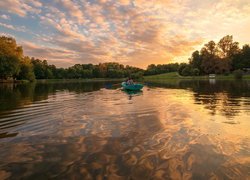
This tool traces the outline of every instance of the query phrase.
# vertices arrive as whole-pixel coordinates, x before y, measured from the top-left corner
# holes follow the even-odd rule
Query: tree
[[[179,75],[184,75],[182,73],[183,69],[184,69],[189,65],[186,63],[181,63],[179,66],[178,71]]]
[[[29,57],[25,57],[21,60],[20,65],[20,72],[17,77],[17,79],[25,79],[30,81],[34,81],[35,79],[35,75],[33,70],[33,66],[31,62]]]
[[[98,65],[96,65],[93,67],[93,71],[92,74],[93,72],[93,77],[100,78],[102,77],[101,71]]]
[[[55,71],[53,65],[48,65],[48,64],[47,60],[41,60],[32,58],[31,61],[33,65],[34,69],[34,72],[36,79],[49,79],[54,78],[53,70],[54,71]]]
[[[22,58],[23,56],[23,51],[21,46],[17,46],[15,39],[11,37],[1,36],[0,37],[0,56],[16,56],[18,58]]]
[[[202,61],[201,66],[202,72],[203,70],[206,74],[215,73],[215,69],[216,61],[217,61],[219,57],[217,56],[218,52],[218,49],[216,47],[216,43],[213,41],[211,41],[204,45],[204,46],[201,50],[200,54],[201,54]]]
[[[178,70],[179,66],[179,64],[177,63],[172,63],[168,64],[160,64],[156,65],[152,64],[148,66],[146,72],[145,70],[145,75],[151,75],[165,73],[172,72],[176,72]]]
[[[46,71],[45,62],[44,64],[41,60],[32,58],[31,61],[33,65],[34,71],[34,72],[36,79],[45,79],[46,76],[45,71]]]
[[[66,73],[67,73],[65,69],[63,68],[57,68],[56,71],[56,77],[57,79],[61,79],[66,78]]]
[[[244,45],[242,49],[239,53],[234,56],[233,55],[232,62],[232,66],[233,70],[241,69],[246,68],[250,68],[250,46],[248,45]]]
[[[18,58],[14,56],[0,56],[0,79],[6,79],[12,77],[14,77],[19,73],[20,69],[20,63]]]
[[[0,79],[6,79],[10,77],[16,77],[18,74],[20,70],[20,61],[23,56],[23,52],[22,47],[17,45],[15,39],[10,37],[2,36],[0,36]]]
[[[48,68],[46,68],[45,73],[45,79],[53,79],[54,77],[52,70]]]
[[[139,71],[135,73],[133,73],[131,74],[131,78],[136,79],[143,79],[143,71]]]
[[[76,64],[72,67],[74,70],[74,76],[72,77],[76,78],[80,78],[83,77],[83,69],[82,65],[78,64]]]
[[[202,70],[201,66],[202,62],[202,58],[198,50],[197,50],[193,52],[191,58],[189,58],[189,62],[193,69],[194,68],[195,68],[199,70],[200,73]]]
[[[196,74],[194,73],[198,73],[195,71],[199,69],[196,68],[196,70],[193,69],[191,65],[187,65],[181,72],[181,75],[186,76],[192,76]]]
[[[58,78],[58,73],[57,75],[58,71],[55,65],[48,65],[48,69],[50,70],[52,74],[50,76],[52,75],[52,78]]]
[[[192,75],[197,76],[200,74],[200,70],[198,68],[194,68],[192,71]]]
[[[242,63],[244,64],[244,68],[250,68],[250,46],[248,45],[244,45],[242,49],[242,60],[243,62]]]
[[[152,75],[156,74],[156,65],[154,64],[150,64],[149,66],[148,64],[147,71],[144,73],[147,75]]]
[[[91,69],[84,69],[82,72],[82,78],[92,78],[93,77],[93,73]]]
[[[242,79],[243,74],[244,72],[243,71],[238,69],[239,70],[236,70],[232,73],[234,73],[234,77],[237,79]]]
[[[219,54],[218,54],[222,61],[222,63],[218,63],[221,65],[219,69],[221,69],[220,73],[230,72],[230,71],[232,68],[232,61],[235,56],[239,53],[239,43],[237,42],[233,42],[233,36],[231,36],[227,35],[220,40],[217,45],[218,51]]]
[[[231,57],[239,52],[239,45],[238,47],[239,43],[237,42],[233,42],[233,36],[230,36],[228,35],[224,37],[218,42],[217,47],[218,45],[219,56],[222,58],[231,58]]]

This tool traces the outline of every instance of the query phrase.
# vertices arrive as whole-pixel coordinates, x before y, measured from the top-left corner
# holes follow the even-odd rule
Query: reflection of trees
[[[211,114],[215,115],[217,111],[228,118],[231,118],[237,115],[240,111],[239,106],[249,104],[249,101],[241,97],[250,97],[250,85],[248,81],[217,81],[213,83],[205,80],[182,80],[178,81],[165,82],[155,83],[151,83],[152,85],[157,86],[172,88],[188,89],[194,92],[193,92],[195,103],[203,105],[206,109],[209,109]]]
[[[40,119],[33,116],[32,119],[41,121],[42,128],[35,129],[35,133],[39,130],[44,130],[44,125],[46,129],[50,128],[54,129],[53,133],[46,131],[41,134],[37,134],[30,136],[24,134],[9,142],[1,144],[0,155],[1,162],[0,164],[2,172],[9,174],[11,179],[35,179],[39,177],[42,179],[96,179],[100,178],[107,179],[182,179],[186,178],[191,179],[207,179],[211,178],[218,179],[227,179],[227,174],[230,174],[231,179],[238,178],[245,179],[248,171],[245,164],[241,166],[232,160],[239,155],[233,150],[234,157],[230,158],[231,154],[222,154],[220,148],[222,147],[226,148],[238,143],[230,143],[225,145],[217,144],[218,137],[209,139],[203,132],[197,132],[193,129],[191,124],[183,120],[185,116],[176,110],[170,118],[174,121],[166,123],[166,127],[162,127],[161,120],[165,116],[160,116],[159,113],[150,113],[145,116],[141,116],[139,109],[123,116],[116,114],[109,113],[110,107],[99,109],[99,115],[84,119],[81,115],[92,115],[97,110],[86,112],[86,109],[91,109],[96,103],[80,106],[85,102],[81,99],[75,103],[70,102],[69,106],[65,105],[61,108],[55,109],[48,107],[45,110],[51,109],[47,117]],[[219,102],[226,102],[224,106],[227,106],[234,102],[235,95],[229,96],[228,92],[223,87],[220,92],[215,85],[207,85],[210,91],[203,87],[203,82],[194,82],[195,85],[186,82],[175,85],[169,85],[173,88],[186,88],[192,90],[197,103],[209,102],[211,107],[212,105],[219,106]],[[46,87],[37,83],[32,92],[33,100],[46,99],[48,95],[64,90],[78,93],[95,90],[101,87],[101,85],[90,85],[85,89],[86,85],[70,84],[46,84]],[[65,114],[61,126],[53,118],[57,119],[62,110]],[[45,120],[49,120],[49,124],[43,124]],[[174,116],[175,113],[180,114],[179,118]],[[223,141],[226,139],[222,138],[218,141]],[[238,95],[239,98],[245,95]],[[75,112],[71,111],[75,108]],[[246,157],[244,153],[242,157]]]
[[[1,84],[0,87],[0,104],[1,102],[0,110],[7,110],[16,108],[24,105],[29,104],[33,101],[34,87],[35,87],[34,84]]]
[[[238,82],[234,81],[220,81],[213,84],[208,83],[210,82],[205,81],[201,81],[193,85],[193,88],[190,88],[195,92],[194,95],[194,100],[198,103],[202,103],[207,109],[211,110],[211,113],[214,114],[218,111],[223,115],[227,117],[227,118],[231,118],[238,115],[240,111],[238,107],[241,105],[241,96],[245,96],[249,97],[250,95],[249,87],[245,81]]]
[[[1,101],[0,111],[7,110],[15,109],[15,108],[30,104],[35,101],[39,101],[48,99],[49,94],[55,94],[57,90],[58,91],[63,91],[65,90],[71,92],[80,93],[94,91],[98,90],[103,87],[104,87],[104,83],[102,82],[96,82],[94,83],[40,83],[18,84],[1,84],[0,87],[0,103]]]
[[[68,82],[70,83],[38,83],[36,86],[37,89],[36,94],[42,94],[43,92],[47,92],[47,94],[54,93],[59,90],[59,91],[66,90],[70,92],[80,93],[85,92],[95,91],[100,89],[100,88],[104,87],[104,83],[102,82],[78,82],[72,83]]]
[[[38,119],[42,116],[44,116],[54,110],[52,109],[48,109],[48,103],[45,107],[47,108],[42,108],[37,111],[32,110],[32,108],[23,110],[18,109],[31,104],[34,102],[48,99],[49,95],[54,94],[58,91],[67,91],[76,93],[80,93],[93,91],[98,90],[102,87],[104,83],[36,83],[38,84],[33,83],[31,84],[0,84],[0,105],[1,103],[0,110],[0,138],[12,137],[17,135],[17,133],[12,133],[11,130],[12,129],[20,126],[27,122],[30,118],[30,114],[34,119],[35,117]],[[7,110],[14,110],[18,110],[14,112],[10,112]]]

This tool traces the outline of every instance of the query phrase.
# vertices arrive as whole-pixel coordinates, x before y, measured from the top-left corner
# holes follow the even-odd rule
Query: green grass
[[[153,80],[151,81],[158,80],[156,81],[161,80],[169,80],[173,79],[171,80],[178,79],[191,79],[200,80],[209,79],[209,77],[205,75],[206,76],[181,76],[176,72],[170,72],[172,73],[167,73],[155,75],[149,76],[144,76],[144,80]],[[228,74],[230,75],[216,75],[215,79],[222,80],[235,80],[234,75],[232,74]],[[245,75],[244,74],[243,79],[249,79],[250,81],[250,75],[248,74],[249,75]]]
[[[145,80],[150,79],[178,79],[182,77],[176,72],[171,72],[172,73],[157,74],[159,75],[144,76],[144,78]]]
[[[181,76],[176,72],[172,72],[168,73],[161,74],[149,76],[144,76],[144,79],[147,80],[157,80],[172,79],[205,79],[209,78],[206,76]]]

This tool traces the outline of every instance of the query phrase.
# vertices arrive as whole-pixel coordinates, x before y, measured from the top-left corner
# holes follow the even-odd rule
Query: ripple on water
[[[211,178],[218,179],[229,178],[233,179],[237,178],[245,179],[249,176],[250,150],[248,127],[249,110],[249,98],[232,98],[226,101],[224,94],[216,95],[201,95],[197,97],[189,90],[155,88],[133,95],[121,91],[103,89],[93,92],[78,94],[70,92],[58,91],[46,100],[36,102],[11,111],[1,112],[0,117],[0,140],[1,145],[0,154],[0,178],[14,177],[31,178],[37,176],[48,178],[98,178],[103,177],[119,179],[204,179]],[[212,106],[217,106],[215,114],[211,115]],[[231,119],[227,117],[229,110],[234,115]],[[241,127],[241,132],[236,132],[235,126]],[[215,121],[210,121],[211,117]]]

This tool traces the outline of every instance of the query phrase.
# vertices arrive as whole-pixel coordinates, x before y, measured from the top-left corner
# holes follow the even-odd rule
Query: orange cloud
[[[83,23],[85,19],[84,17],[84,13],[81,11],[81,7],[72,1],[70,0],[58,0],[60,4],[64,5],[63,6],[71,16],[77,19],[78,23]]]
[[[243,43],[250,43],[250,36],[248,35],[250,24],[250,1],[242,0],[201,1],[195,0],[178,1],[164,0],[105,0],[87,1],[77,0],[73,1],[69,0],[58,0],[51,2],[47,2],[36,0],[29,0],[25,1],[21,0],[8,0],[0,2],[1,12],[5,14],[0,17],[11,17],[8,22],[12,20],[11,14],[15,14],[28,21],[34,18],[39,22],[40,32],[32,31],[32,28],[25,32],[32,36],[32,41],[43,45],[36,48],[25,45],[30,50],[26,50],[27,55],[38,55],[40,48],[42,56],[64,65],[67,65],[63,53],[61,58],[50,53],[54,48],[57,53],[60,48],[70,52],[70,56],[66,55],[68,64],[81,63],[95,63],[107,61],[113,61],[145,67],[149,64],[156,63],[166,63],[176,61],[186,61],[193,51],[200,48],[203,43],[210,40],[216,41],[225,35],[229,34],[234,36],[236,41]],[[5,27],[5,33],[9,33],[7,29],[17,31],[18,25],[4,22],[0,22],[0,26]],[[30,17],[36,12],[40,12],[35,17]],[[28,36],[26,34],[19,39]]]

